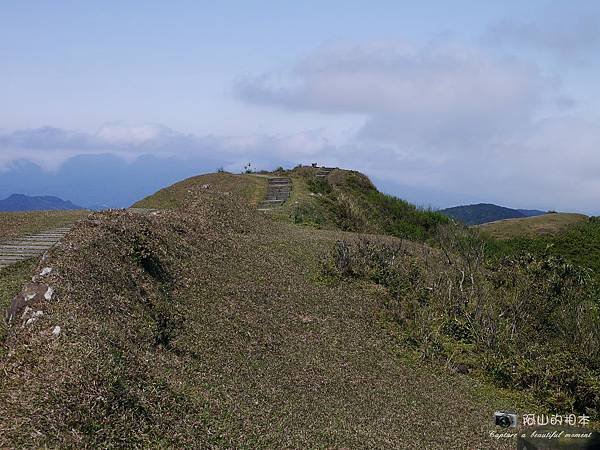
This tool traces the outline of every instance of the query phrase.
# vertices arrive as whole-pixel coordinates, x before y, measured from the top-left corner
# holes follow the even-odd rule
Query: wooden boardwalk
[[[258,206],[258,210],[262,211],[266,211],[278,206],[281,206],[289,197],[292,187],[292,183],[290,178],[282,177],[278,177],[274,178],[269,178],[268,181],[267,193],[265,198]]]
[[[37,234],[28,235],[14,238],[0,242],[0,269],[23,260],[39,256],[55,245],[59,241],[63,238],[66,233],[71,229],[71,226],[63,226],[63,227],[51,229]]]

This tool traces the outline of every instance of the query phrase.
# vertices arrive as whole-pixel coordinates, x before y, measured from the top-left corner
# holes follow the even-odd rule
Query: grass
[[[543,236],[552,236],[566,230],[573,225],[587,221],[587,216],[582,214],[572,213],[552,213],[526,218],[507,219],[479,225],[478,228],[492,237],[496,239],[506,239],[526,237],[533,238]]]
[[[141,216],[122,211],[97,213],[77,226],[67,237],[63,245],[53,249],[45,263],[54,269],[47,281],[55,288],[57,300],[40,305],[45,315],[29,328],[12,327],[3,343],[7,352],[0,360],[0,446],[73,447],[335,448],[513,448],[515,442],[490,439],[492,411],[507,408],[529,413],[534,406],[526,395],[501,390],[435,365],[410,362],[389,319],[382,286],[360,279],[336,279],[322,275],[323,264],[337,240],[355,237],[356,233],[296,226],[285,221],[271,220],[252,206],[266,183],[257,176],[221,175],[188,180],[137,204],[141,207],[166,208],[153,216]],[[48,333],[57,324],[63,329],[58,339]],[[209,179],[214,181],[209,189],[197,188]]]
[[[230,195],[237,198],[241,198],[245,202],[252,205],[256,205],[265,197],[266,193],[267,183],[266,178],[250,174],[239,175],[223,172],[221,173],[207,174],[189,178],[164,189],[160,190],[156,193],[134,204],[133,207],[162,209],[185,208],[187,199],[191,198],[200,190],[208,190],[225,195]],[[202,186],[209,186],[206,189]]]
[[[12,299],[20,292],[22,286],[31,278],[31,274],[34,268],[37,263],[35,259],[29,259],[0,269],[0,310],[3,314],[8,308]],[[3,319],[0,325],[0,343],[3,343],[5,335],[7,330],[5,321]],[[0,357],[3,356],[3,352],[4,346],[0,346]]]
[[[385,288],[383,295],[391,321],[398,323],[399,335],[403,342],[417,351],[422,357],[474,375],[504,387],[515,386],[528,391],[551,410],[568,410],[598,418],[600,374],[597,368],[600,361],[597,345],[600,341],[597,290],[587,270],[566,263],[563,259],[550,256],[539,259],[531,256],[510,259],[494,264],[484,258],[484,243],[466,229],[460,229],[458,234],[451,226],[440,239],[441,250],[428,249],[425,245],[418,251],[401,243],[385,242],[372,238],[338,242],[325,272],[337,276],[369,280]]]
[[[491,238],[487,238],[487,254],[496,259],[529,253],[539,257],[547,255],[561,256],[571,263],[591,269],[594,277],[600,281],[600,223],[597,218],[591,217],[586,220],[580,220],[556,234],[546,234],[533,237],[517,237],[499,240]]]
[[[436,212],[421,209],[401,199],[379,192],[367,177],[355,171],[335,170],[325,179],[316,178],[318,169],[307,167],[299,167],[287,173],[293,182],[293,190],[290,198],[283,207],[271,212],[273,217],[320,229],[336,229],[346,231],[387,234],[402,238],[423,241],[429,239],[437,226],[449,222],[448,218]]]
[[[0,239],[3,239],[41,232],[49,229],[61,227],[67,225],[84,218],[89,215],[89,211],[81,210],[75,210],[71,211],[45,211],[23,212],[0,212]]]

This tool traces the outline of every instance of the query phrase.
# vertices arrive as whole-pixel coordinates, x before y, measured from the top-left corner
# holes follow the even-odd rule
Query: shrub
[[[402,246],[371,240],[336,243],[327,272],[339,276],[364,278],[384,286],[387,290],[385,305],[390,317],[399,324],[404,341],[418,350],[423,357],[440,361],[450,366],[465,366],[502,386],[526,389],[547,405],[563,412],[565,408],[597,417],[600,407],[600,308],[597,298],[598,288],[591,276],[590,270],[570,263],[560,256],[543,256],[523,255],[492,262],[485,258],[485,243],[465,227],[451,225],[440,228],[435,238],[441,250],[432,250],[428,258],[404,250]]]

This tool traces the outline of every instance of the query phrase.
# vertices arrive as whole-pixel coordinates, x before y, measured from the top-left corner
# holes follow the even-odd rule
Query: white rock
[[[21,319],[25,319],[25,318],[29,313],[29,312],[33,310],[30,307],[26,306],[23,311],[21,318]]]
[[[53,328],[52,333],[53,336],[59,336],[61,332],[61,327],[57,325]]]
[[[52,298],[54,291],[52,287],[48,287],[48,288],[45,294],[44,293],[44,298],[48,301],[50,301]]]
[[[24,326],[28,326],[33,324],[35,322],[42,316],[43,316],[43,311],[36,311],[34,312],[33,312],[30,318],[25,322]],[[27,313],[32,310],[30,308],[26,308],[26,310],[24,314],[23,315],[23,319]]]
[[[52,271],[52,268],[48,267],[44,267],[40,273],[40,276],[45,276],[49,275]]]

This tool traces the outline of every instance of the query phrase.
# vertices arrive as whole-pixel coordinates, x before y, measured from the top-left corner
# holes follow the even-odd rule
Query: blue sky
[[[38,164],[52,177],[73,156],[110,153],[130,165],[141,155],[178,159],[188,167],[191,161],[222,160],[225,167],[238,171],[248,161],[267,167],[277,163],[321,162],[366,171],[384,190],[416,202],[440,207],[485,200],[513,206],[600,212],[596,200],[600,194],[600,119],[599,98],[600,9],[594,2],[368,1],[139,2],[5,1],[0,8],[0,179],[22,159]]]

